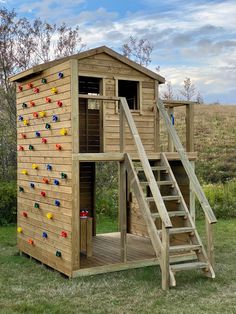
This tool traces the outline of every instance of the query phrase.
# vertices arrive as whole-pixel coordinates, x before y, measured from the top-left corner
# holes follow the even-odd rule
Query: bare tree
[[[196,102],[199,104],[204,104],[204,100],[200,92],[198,91],[196,98]]]
[[[187,77],[184,81],[183,83],[183,87],[180,91],[179,89],[180,94],[184,97],[184,100],[190,101],[196,94],[196,90],[195,86],[191,80],[191,79]]]
[[[123,55],[133,60],[141,65],[145,66],[149,65],[151,61],[151,57],[150,57],[153,50],[153,47],[149,40],[145,39],[146,38],[138,39],[132,36],[130,36],[127,42],[123,44],[122,49],[122,51]]]
[[[173,88],[171,82],[172,81],[168,81],[166,85],[166,89],[162,92],[162,98],[165,100],[172,100],[174,99],[174,95]]]

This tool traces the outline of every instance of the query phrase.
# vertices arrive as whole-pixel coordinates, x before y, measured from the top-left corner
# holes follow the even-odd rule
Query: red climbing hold
[[[63,147],[59,144],[56,144],[56,148],[57,150],[61,150],[62,148]]]
[[[46,196],[46,192],[42,191],[41,192],[41,196],[44,197]]]
[[[27,212],[22,212],[22,216],[26,218],[28,217],[28,216]]]

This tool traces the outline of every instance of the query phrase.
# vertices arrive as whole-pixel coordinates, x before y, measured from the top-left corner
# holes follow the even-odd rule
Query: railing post
[[[122,105],[122,103],[123,102],[119,101],[120,117],[119,125],[120,127],[120,152],[124,152],[125,146],[125,120],[124,113]]]
[[[126,173],[125,166],[124,162],[120,162],[119,165],[119,209],[120,223],[121,243],[121,261],[125,263],[127,262],[127,213],[126,206],[127,208],[126,181]]]
[[[211,264],[214,270],[214,252],[213,235],[213,228],[212,224],[209,223],[207,218],[205,217],[206,230],[207,244],[207,253],[209,261]]]
[[[168,133],[168,152],[174,152],[174,145],[171,137]],[[170,119],[172,115],[173,118],[170,120],[174,119],[174,108],[172,107],[168,107],[168,112]]]
[[[169,230],[167,227],[166,229],[163,223],[162,224],[162,242],[163,248],[161,260],[162,264],[162,289],[165,290],[169,289],[170,282],[169,271]]]
[[[194,104],[190,104],[186,105],[186,151],[189,152],[193,152],[194,150],[194,140],[193,142],[194,136]]]

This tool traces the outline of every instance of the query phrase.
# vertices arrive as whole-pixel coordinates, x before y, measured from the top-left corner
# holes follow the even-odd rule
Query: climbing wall
[[[18,246],[21,251],[66,274],[71,275],[71,232],[72,198],[71,169],[72,165],[71,157],[72,151],[71,124],[71,107],[70,92],[71,88],[70,77],[71,70],[69,61],[56,66],[52,67],[28,79],[17,83],[17,125],[18,165]]]

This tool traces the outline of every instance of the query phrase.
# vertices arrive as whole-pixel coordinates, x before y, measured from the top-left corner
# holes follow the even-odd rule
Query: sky
[[[10,9],[14,8],[18,16],[33,19],[38,17],[51,23],[59,24],[63,22],[71,26],[79,25],[82,38],[89,48],[105,45],[121,53],[121,45],[131,36],[148,39],[153,44],[152,61],[148,68],[155,70],[160,65],[160,74],[171,82],[176,91],[180,89],[185,77],[190,77],[196,87],[201,93],[206,103],[218,102],[222,104],[236,104],[236,0],[138,0],[67,0],[63,1],[57,0],[0,0],[0,5]]]

